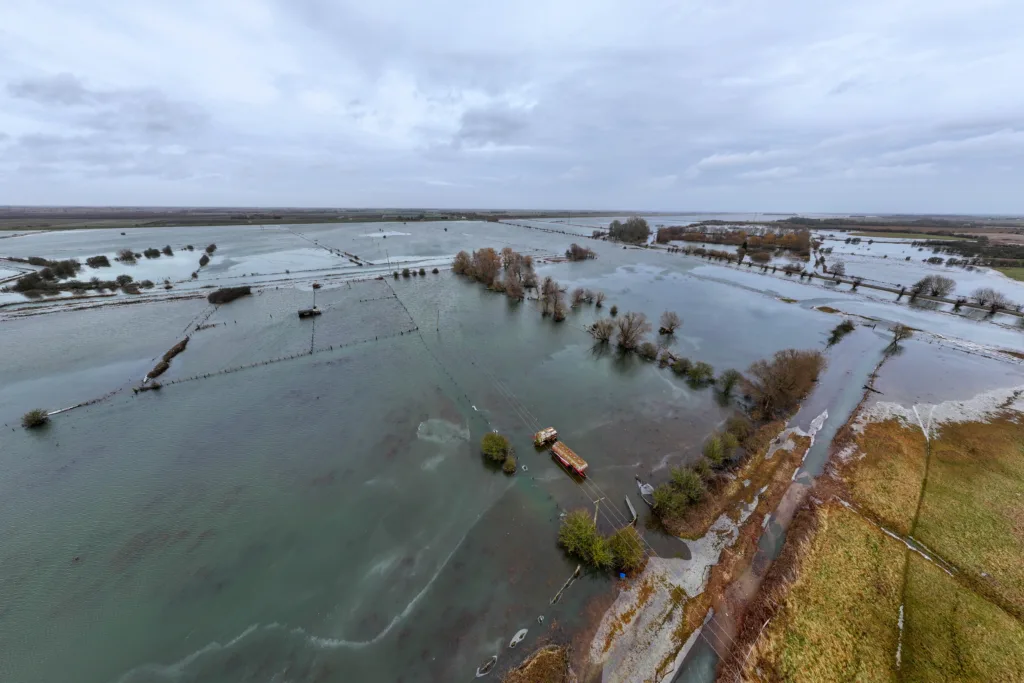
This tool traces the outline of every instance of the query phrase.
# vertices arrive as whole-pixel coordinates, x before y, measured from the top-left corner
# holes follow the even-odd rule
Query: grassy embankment
[[[554,645],[550,645],[540,649],[532,655],[522,664],[506,673],[502,679],[502,683],[568,683],[570,679],[569,674],[569,653],[567,648]]]
[[[997,267],[996,270],[1009,277],[1015,280],[1024,281],[1024,267]]]
[[[796,580],[772,598],[781,605],[757,643],[745,669],[745,680],[1024,681],[1024,464],[1024,425],[1005,417],[986,423],[943,424],[929,445],[918,427],[892,420],[867,426],[856,442],[865,457],[844,468],[845,495],[866,514],[888,528],[921,541],[936,555],[958,568],[953,577],[882,531],[875,523],[833,501],[815,509],[817,531],[796,550]],[[898,623],[900,603],[904,609],[904,629],[901,647]]]

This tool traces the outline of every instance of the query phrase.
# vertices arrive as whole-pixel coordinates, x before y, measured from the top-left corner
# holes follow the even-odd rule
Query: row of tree
[[[525,298],[526,291],[537,287],[537,279],[534,269],[532,256],[520,254],[506,246],[499,253],[492,248],[478,249],[471,254],[461,250],[454,258],[452,268],[456,274],[472,277],[494,291],[501,292],[514,299],[521,300]]]

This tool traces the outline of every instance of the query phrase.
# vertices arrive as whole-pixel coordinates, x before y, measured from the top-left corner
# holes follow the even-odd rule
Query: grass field
[[[907,681],[923,682],[966,681],[974,682],[1003,681],[1024,681],[1024,627],[1020,622],[980,596],[959,584],[939,568],[911,552],[909,562],[905,601],[905,629],[903,638],[901,678]]]
[[[920,429],[894,419],[876,423],[868,423],[856,440],[861,452],[867,455],[849,466],[846,476],[853,500],[875,515],[891,529],[905,535],[910,534],[925,468],[926,441]]]
[[[943,235],[909,232],[898,232],[872,231],[870,232],[856,232],[848,233],[852,236],[864,238],[881,238],[900,239],[923,240],[961,240],[966,238],[957,237],[950,235]]]
[[[985,588],[1006,601],[1020,614],[1024,614],[1024,424],[1001,418],[988,423],[961,423],[944,425],[931,444],[932,453],[927,483],[915,536],[948,560],[975,577]]]
[[[811,542],[803,559],[800,574],[792,586],[783,608],[765,631],[758,643],[755,668],[767,675],[753,680],[811,681],[896,681],[895,655],[898,641],[898,616],[906,550],[900,542],[886,535],[854,512],[834,503],[820,507],[819,531]]]
[[[1001,267],[995,269],[1007,276],[1015,280],[1024,281],[1024,267]]]

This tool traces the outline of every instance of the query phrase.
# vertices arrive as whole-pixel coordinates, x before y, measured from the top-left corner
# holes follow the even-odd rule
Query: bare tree
[[[660,318],[660,334],[672,335],[676,329],[682,325],[682,319],[677,313],[670,311],[664,311]]]
[[[829,269],[831,273],[835,276],[844,276],[846,272],[845,262],[841,260],[835,260],[832,264]]]
[[[581,288],[576,288],[572,291],[570,299],[571,303],[571,307],[575,309],[584,302],[585,298],[585,291]]]
[[[913,330],[907,326],[899,323],[897,323],[892,329],[893,335],[893,339],[887,350],[894,351],[898,348],[900,342],[910,338],[913,336]]]
[[[593,303],[595,296],[594,291],[590,289],[584,289],[584,301],[587,303]]]
[[[741,380],[746,394],[753,400],[755,417],[767,419],[793,409],[811,390],[825,364],[825,357],[819,351],[787,349],[778,352],[769,360],[759,360],[752,364],[748,371],[748,375]]]
[[[502,263],[502,267],[507,271],[509,270],[515,260],[516,254],[511,248],[506,246],[500,252]]]
[[[524,298],[525,294],[523,286],[520,280],[514,276],[506,276],[505,281],[505,293],[511,298],[521,300]]]
[[[604,293],[600,291],[595,293],[595,305],[597,308],[601,308],[606,297]]]
[[[970,295],[979,305],[991,307],[993,311],[1008,307],[1011,303],[1009,299],[1003,294],[991,288],[978,288]]]
[[[618,333],[618,345],[625,350],[634,350],[642,340],[645,334],[651,331],[652,327],[647,320],[645,315],[641,313],[629,312],[617,319]]]
[[[591,328],[592,335],[599,341],[606,344],[611,338],[616,328],[615,323],[609,319],[600,319],[595,322]]]
[[[501,261],[497,252],[492,248],[483,248],[474,252],[472,260],[473,266],[473,274],[479,281],[489,286],[493,283],[501,267]]]
[[[923,295],[935,297],[942,297],[947,295],[953,291],[956,285],[955,281],[948,277],[935,275],[930,275],[923,278],[913,285],[911,289],[913,295]]]

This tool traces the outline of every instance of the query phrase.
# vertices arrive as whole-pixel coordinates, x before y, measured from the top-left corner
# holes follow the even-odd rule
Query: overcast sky
[[[398,206],[774,211],[1024,213],[1024,3],[1020,0],[653,0],[636,2],[596,0],[430,0],[68,0],[1,0],[0,5],[0,204]]]

